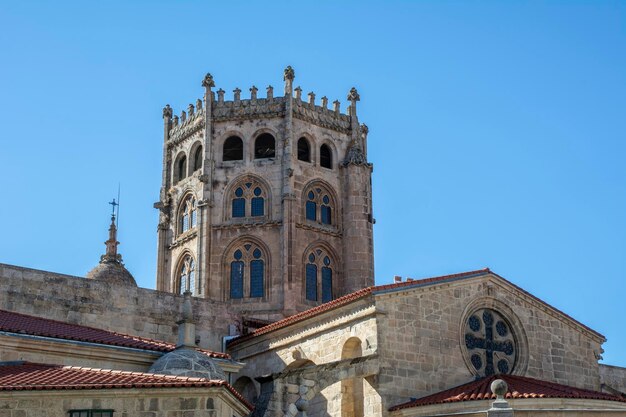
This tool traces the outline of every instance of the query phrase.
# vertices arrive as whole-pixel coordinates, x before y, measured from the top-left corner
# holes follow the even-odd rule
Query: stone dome
[[[122,260],[122,256],[118,254],[117,247],[119,243],[117,240],[117,227],[115,222],[116,216],[113,214],[111,218],[111,224],[109,228],[109,239],[105,242],[106,248],[106,253],[101,256],[100,263],[85,276],[89,279],[93,279],[110,283],[137,286],[135,279],[124,266]],[[115,200],[110,204],[116,205]]]
[[[215,360],[200,352],[191,348],[181,347],[164,355],[152,364],[149,370],[150,373],[166,374],[167,375],[204,378],[214,380],[226,380],[226,376],[224,372],[215,362]]]
[[[127,285],[137,286],[135,279],[132,275],[124,266],[121,262],[101,262],[86,275],[87,278],[112,283]]]

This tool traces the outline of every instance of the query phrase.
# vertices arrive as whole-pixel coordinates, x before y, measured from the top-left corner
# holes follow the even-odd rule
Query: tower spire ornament
[[[119,211],[119,203],[114,199],[109,203],[112,207],[111,218],[111,223],[109,227],[109,236],[108,240],[104,242],[106,247],[105,254],[101,256],[99,264],[87,274],[87,278],[136,286],[134,278],[125,267],[122,261],[122,256],[118,252],[119,241],[117,241],[117,226],[116,221]]]

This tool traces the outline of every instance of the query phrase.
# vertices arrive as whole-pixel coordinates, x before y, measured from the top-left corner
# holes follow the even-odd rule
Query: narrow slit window
[[[310,154],[310,148],[309,143],[307,139],[303,137],[301,137],[298,141],[297,148],[298,156],[298,160],[309,162],[311,161]]]
[[[330,149],[328,145],[324,144],[320,146],[320,165],[323,167],[327,168],[332,169],[332,154]]]

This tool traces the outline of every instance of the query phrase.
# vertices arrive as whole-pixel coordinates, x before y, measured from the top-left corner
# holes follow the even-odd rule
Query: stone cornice
[[[193,229],[188,231],[178,236],[167,248],[172,249],[177,247],[197,237],[197,228]]]
[[[342,232],[335,228],[331,229],[324,227],[316,225],[310,224],[296,223],[295,225],[296,227],[305,230],[309,230],[321,233],[330,236],[342,238],[343,236]]]
[[[263,221],[259,222],[251,222],[233,223],[217,225],[214,225],[210,228],[213,230],[226,230],[243,228],[247,229],[261,227],[277,227],[282,225],[282,221]]]

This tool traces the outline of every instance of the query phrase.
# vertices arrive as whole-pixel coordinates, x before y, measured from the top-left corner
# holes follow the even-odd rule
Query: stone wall
[[[600,391],[600,380],[596,356],[600,351],[603,339],[498,277],[487,275],[400,292],[376,295],[376,307],[387,314],[379,316],[379,354],[386,364],[379,376],[379,392],[384,399],[386,408],[407,401],[411,397],[420,397],[471,381],[477,374],[471,370],[472,365],[464,355],[464,326],[470,314],[477,309],[487,307],[499,312],[509,320],[517,341],[518,357],[513,373],[530,377]]]
[[[610,389],[619,391],[622,395],[626,395],[626,368],[602,364],[600,364],[599,369],[601,382],[603,386],[607,385]]]
[[[174,294],[129,286],[118,285],[44,271],[0,264],[0,304],[1,308],[16,312],[133,335],[152,338],[177,343],[177,327],[176,322],[180,320],[183,297]],[[200,298],[193,298],[193,308],[197,323],[197,334],[200,338],[200,346],[211,350],[222,351],[222,336],[228,335],[228,325],[236,323],[237,318],[231,317],[223,304]]]
[[[274,374],[306,367],[312,365],[320,365],[319,375],[328,372],[323,365],[354,357],[349,354],[352,349],[359,349],[359,356],[373,355],[377,350],[378,338],[375,311],[365,299],[340,309],[288,327],[285,331],[278,330],[267,335],[258,336],[250,341],[234,345],[229,351],[235,359],[247,363],[239,373],[238,377],[254,379],[256,376]],[[316,392],[315,398],[310,398],[309,415],[341,416],[341,409],[347,405],[341,403],[347,387],[345,382],[335,382]],[[352,385],[359,397],[353,400],[360,402],[366,415],[381,415],[381,400],[374,386],[374,380],[358,378]],[[287,389],[282,400],[284,410],[298,397],[299,387],[294,385],[293,389]],[[338,381],[341,377],[338,372],[333,381]],[[257,393],[261,388],[255,383]]]
[[[130,389],[66,390],[44,391],[8,391],[0,392],[0,417],[67,417],[70,410],[87,410],[91,409],[114,410],[114,417],[239,417],[247,415],[249,411],[229,392],[224,388],[188,388]]]

